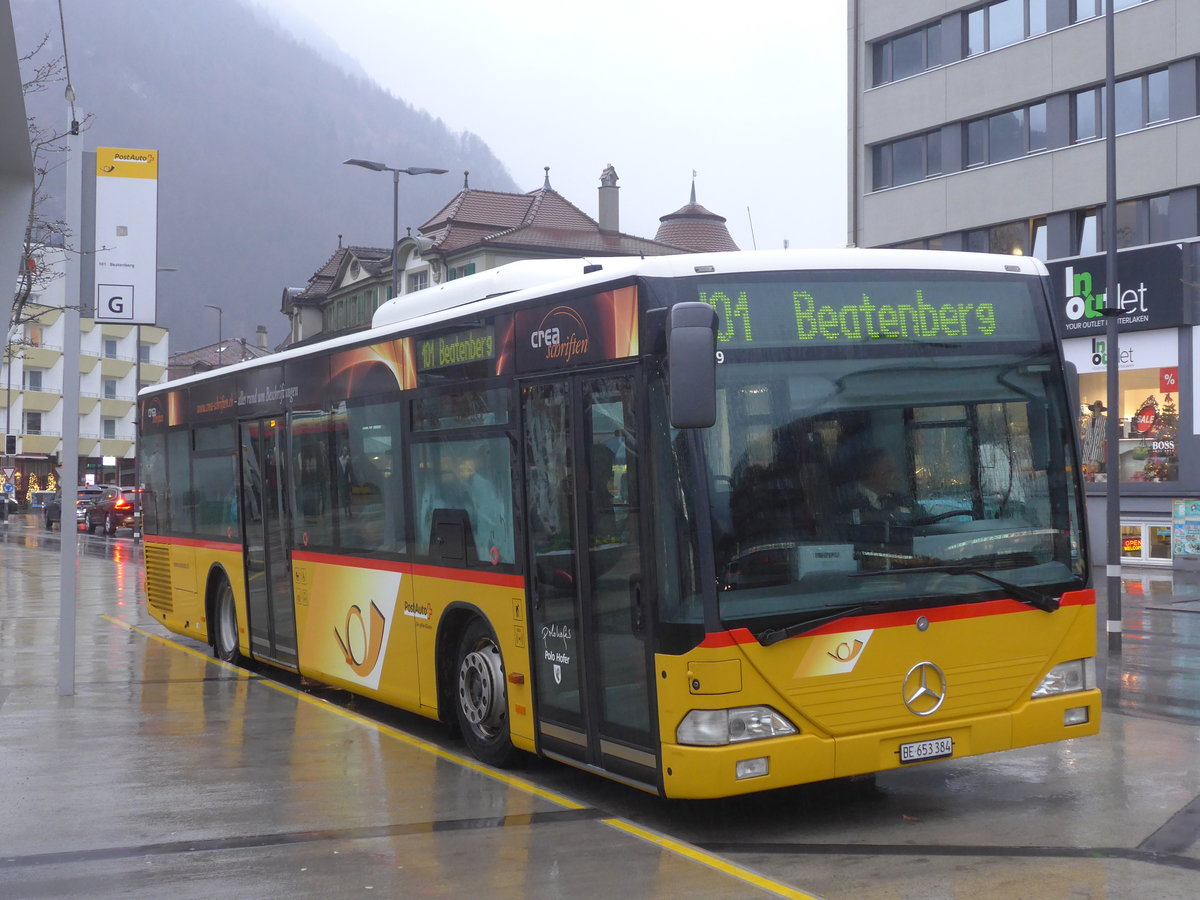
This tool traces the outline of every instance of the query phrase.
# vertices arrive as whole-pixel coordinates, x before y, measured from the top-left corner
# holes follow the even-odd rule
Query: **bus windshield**
[[[1004,305],[1013,312],[1006,326],[999,315],[987,322],[996,341],[945,333],[925,336],[912,326],[908,334],[860,343],[846,339],[857,323],[845,312],[853,303],[860,333],[866,332],[865,297],[876,311],[889,309],[888,294],[916,299],[928,309],[942,309],[937,291],[977,299],[980,291],[959,272],[957,284],[932,284],[925,273],[906,273],[883,284],[839,283],[829,290],[774,284],[699,293],[717,307],[726,350],[719,355],[716,425],[703,431],[720,615],[723,625],[764,629],[814,626],[843,614],[1007,596],[1038,599],[1085,583],[1078,503],[1071,475],[1073,451],[1060,365],[1034,305],[1043,302],[1037,279],[1023,278],[985,284],[989,317]],[[802,315],[813,309],[817,341],[804,337]],[[747,322],[728,324],[739,299]],[[747,333],[767,337],[767,350],[744,338]],[[793,309],[801,341],[790,340]],[[833,345],[819,344],[821,321]],[[822,302],[841,293],[848,300]],[[759,329],[774,314],[779,322]]]

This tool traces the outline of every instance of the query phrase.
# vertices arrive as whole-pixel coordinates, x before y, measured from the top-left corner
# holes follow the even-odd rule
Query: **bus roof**
[[[946,251],[845,248],[847,249],[734,251],[641,257],[605,257],[517,261],[386,301],[375,312],[370,330],[358,331],[220,368],[220,375],[272,365],[309,354],[316,350],[360,343],[370,336],[432,324],[457,315],[479,313],[559,291],[584,289],[627,277],[678,277],[695,275],[796,270],[844,270],[893,269],[935,270],[1047,276],[1045,266],[1036,258],[995,254]],[[138,396],[216,376],[217,369],[141,389]]]

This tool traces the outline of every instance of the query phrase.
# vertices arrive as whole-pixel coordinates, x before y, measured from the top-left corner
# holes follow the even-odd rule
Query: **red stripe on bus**
[[[1030,611],[1031,607],[1013,600],[998,600],[985,603],[946,607],[924,610],[912,610],[840,619],[804,633],[805,636],[818,636],[856,630],[898,627],[911,624],[916,616],[923,616],[933,622],[957,621]],[[747,628],[737,628],[722,632],[708,633],[699,646],[703,648],[718,648],[753,643],[758,641]],[[1061,606],[1095,606],[1095,593],[1093,589],[1065,592],[1061,598]]]
[[[516,590],[523,590],[525,583],[523,576],[498,573],[476,570],[465,570],[415,564],[412,567],[412,574],[425,577],[510,588]]]
[[[521,589],[525,588],[523,576],[433,566],[390,560],[381,560],[332,554],[293,550],[293,560],[386,571],[445,580]]]
[[[226,551],[241,552],[242,544],[235,542],[220,542],[209,540],[153,535],[144,535],[144,543],[155,543],[195,548]]]
[[[403,574],[411,574],[412,569],[411,564],[399,561],[375,559],[309,551],[293,550],[292,555],[293,560],[342,566],[355,568],[397,572]]]

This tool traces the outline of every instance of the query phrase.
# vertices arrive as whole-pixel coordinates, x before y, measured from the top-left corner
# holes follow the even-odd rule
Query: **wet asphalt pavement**
[[[1012,898],[1194,898],[1200,890],[1200,576],[1127,567],[1123,581],[1124,631],[1120,653],[1110,653],[1098,622],[1098,674],[1106,697],[1102,732],[1097,737],[887,772],[866,783],[818,785],[727,801],[667,803],[561,765],[536,760],[508,776],[470,763],[460,742],[432,723],[355,699],[220,666],[197,643],[167,633],[147,616],[140,588],[142,552],[129,536],[78,535],[79,575],[77,689],[74,697],[56,697],[59,536],[29,516],[0,526],[0,815],[0,897],[321,897],[378,895],[432,897],[822,897],[828,900]],[[1099,578],[1099,619],[1105,619],[1104,580]]]

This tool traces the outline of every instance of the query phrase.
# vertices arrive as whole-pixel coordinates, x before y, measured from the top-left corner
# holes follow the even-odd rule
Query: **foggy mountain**
[[[337,247],[339,233],[347,244],[387,247],[392,231],[392,176],[341,164],[348,157],[375,159],[397,167],[428,166],[450,169],[445,176],[404,177],[400,184],[400,228],[416,227],[460,189],[465,169],[475,189],[517,190],[511,178],[480,137],[450,131],[439,119],[392,96],[386,90],[293,38],[267,14],[236,0],[68,0],[64,5],[69,67],[78,109],[95,116],[83,138],[84,150],[107,146],[159,150],[159,266],[177,269],[159,275],[158,324],[169,327],[173,352],[217,341],[216,313],[204,304],[223,307],[223,337],[253,339],[256,325],[266,325],[272,347],[285,336],[287,323],[279,310],[283,288],[303,285]],[[11,0],[19,56],[49,33],[52,45],[39,57],[45,61],[61,53],[57,5],[43,0]],[[49,121],[67,122],[68,112],[60,84],[26,99],[30,113]],[[62,170],[50,190],[63,197]]]

